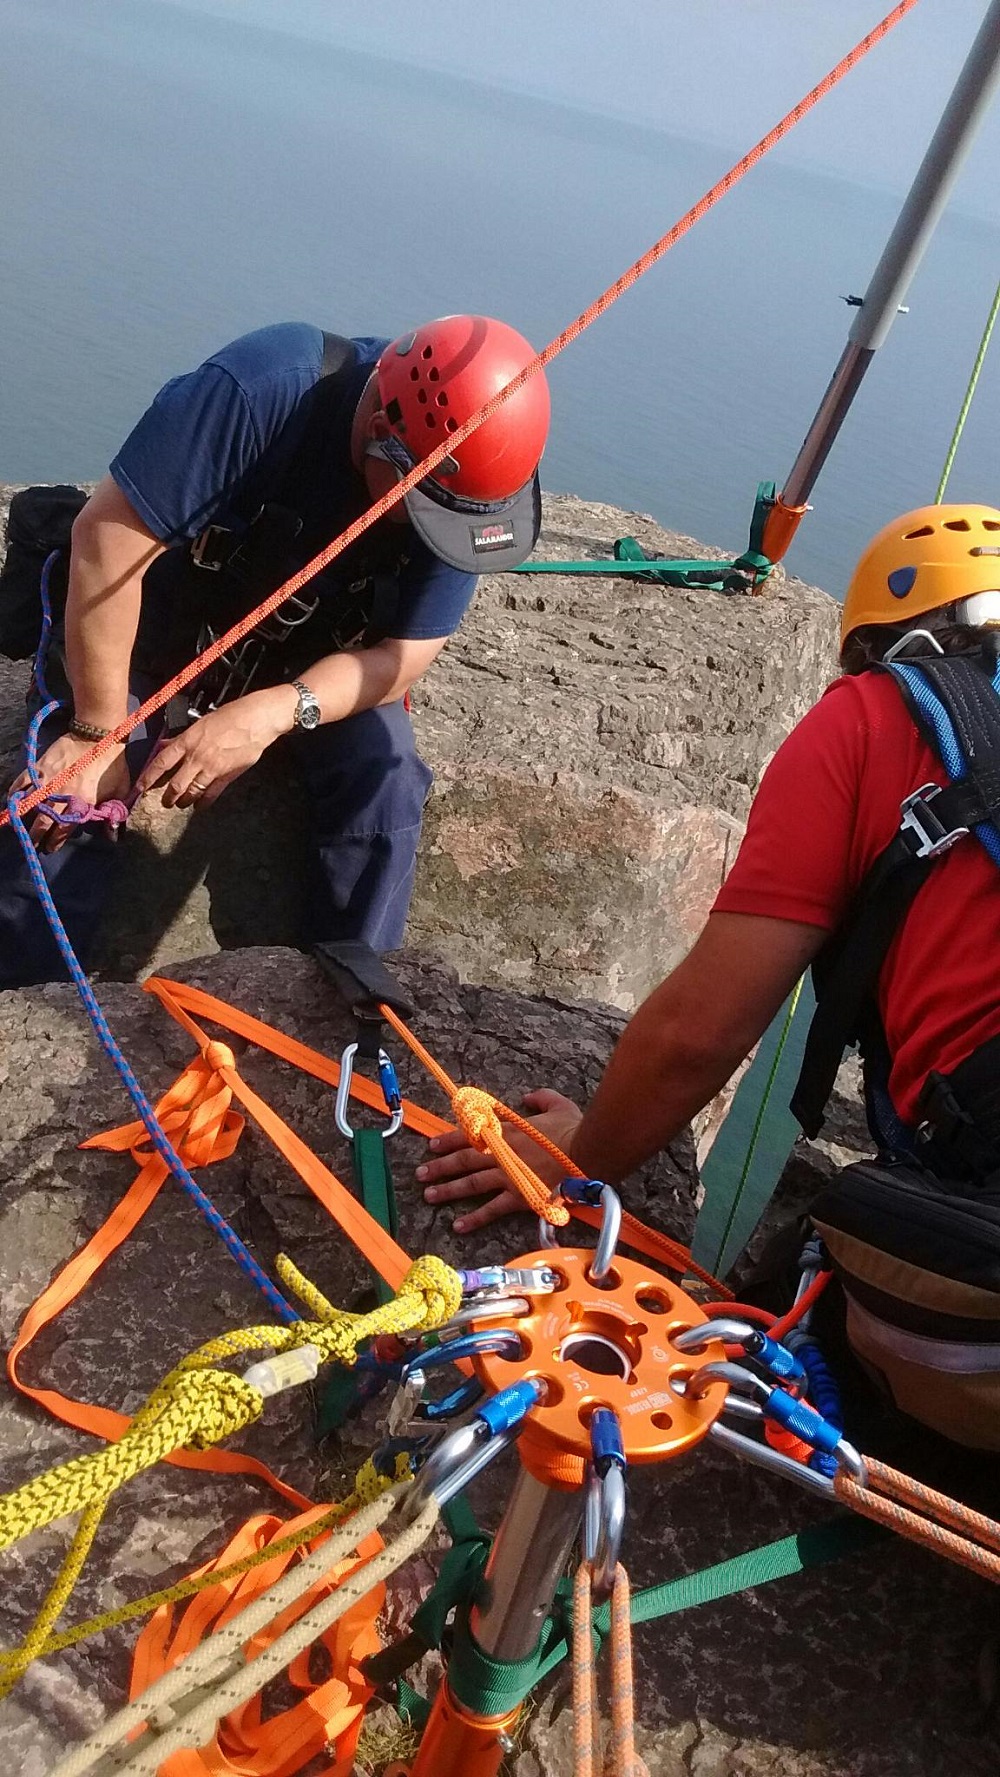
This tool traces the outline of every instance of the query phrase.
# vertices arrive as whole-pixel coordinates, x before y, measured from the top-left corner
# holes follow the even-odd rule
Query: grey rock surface
[[[859,1557],[640,1628],[636,1637],[638,1744],[653,1777],[982,1777],[996,1770],[996,1738],[976,1732],[976,1663],[996,1620],[995,1594],[968,1574],[888,1539]],[[129,1158],[76,1147],[85,1134],[130,1119],[130,1109],[69,987],[52,986],[0,996],[0,1061],[6,1114],[0,1136],[0,1328],[8,1345],[24,1309],[117,1201],[133,1172]],[[119,1407],[134,1407],[178,1355],[223,1328],[260,1319],[260,1302],[176,1187],[165,1186],[138,1233],[75,1306],[38,1342],[23,1366],[28,1379]],[[417,1006],[415,1026],[456,1079],[487,1085],[511,1103],[540,1076],[578,1097],[591,1090],[622,1021],[616,1011],[464,985],[440,965],[405,952],[394,965]],[[634,1586],[650,1585],[824,1520],[827,1508],[703,1447],[680,1462],[633,1470],[626,1555]],[[131,1484],[115,1503],[71,1612],[76,1618],[187,1572],[250,1512],[275,1508],[265,1488],[163,1468]],[[232,1158],[204,1172],[201,1182],[265,1264],[284,1248],[336,1303],[349,1304],[366,1283],[363,1265],[252,1124]],[[38,1666],[0,1711],[4,1750],[11,1770],[42,1777],[58,1751],[123,1699],[134,1630],[115,1632]],[[221,955],[173,971],[333,1055],[352,1034],[351,1023],[310,961],[279,949]],[[307,1398],[296,1392],[273,1401],[263,1423],[239,1440],[316,1498],[338,1497],[373,1441],[372,1421],[352,1425],[332,1447],[315,1448]],[[526,1217],[501,1225],[470,1249],[418,1195],[410,1173],[423,1145],[406,1135],[393,1150],[404,1244],[412,1253],[435,1250],[454,1262],[489,1261],[534,1248],[535,1230]],[[191,1040],[136,986],[106,985],[102,994],[111,1024],[148,1090],[160,1094],[192,1056]],[[242,1073],[342,1177],[348,1156],[334,1128],[330,1090],[233,1038]],[[0,1456],[5,1489],[86,1444],[5,1387],[0,1402]],[[694,1182],[692,1149],[686,1141],[627,1186],[628,1207],[676,1235],[690,1232]],[[24,1632],[67,1539],[61,1524],[4,1554],[6,1646]],[[518,1777],[553,1777],[570,1772],[566,1680],[561,1676],[524,1732],[512,1765]],[[484,1523],[495,1525],[511,1480],[508,1469],[478,1483],[475,1503]],[[443,1108],[436,1090],[394,1042],[404,1090],[431,1108]]]
[[[691,944],[738,845],[751,796],[767,759],[835,671],[836,603],[826,595],[777,571],[760,597],[679,591],[616,577],[487,576],[464,623],[414,694],[419,743],[437,779],[428,807],[407,941],[440,954],[467,979],[633,1006]],[[118,887],[107,925],[99,973],[125,980],[174,960],[243,944],[294,942],[298,932],[307,812],[276,748],[209,811],[166,811],[148,797],[122,842]],[[639,515],[565,496],[547,496],[539,557],[608,559],[614,539],[628,533],[659,555],[719,556]],[[0,671],[0,758],[16,744],[27,667]]]

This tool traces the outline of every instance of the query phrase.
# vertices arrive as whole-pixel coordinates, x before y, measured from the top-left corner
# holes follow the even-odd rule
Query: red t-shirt
[[[898,687],[886,673],[870,672],[837,680],[786,740],[764,774],[737,858],[713,910],[766,916],[836,929],[866,873],[899,828],[901,800],[925,782],[947,783],[947,774],[916,728]],[[889,1092],[901,1117],[913,1124],[920,1087],[933,1068],[947,1074],[984,1041],[1000,1033],[1000,984],[995,946],[1000,928],[1000,871],[972,835],[956,844],[933,868],[889,950],[879,981],[879,1004],[893,1062]]]

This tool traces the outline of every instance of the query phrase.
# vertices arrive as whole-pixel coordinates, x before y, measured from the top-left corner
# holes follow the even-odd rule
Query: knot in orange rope
[[[497,1144],[504,1142],[502,1127],[496,1109],[496,1100],[487,1090],[471,1086],[457,1088],[452,1100],[452,1106],[460,1126],[473,1145],[482,1151],[489,1151],[490,1143]]]

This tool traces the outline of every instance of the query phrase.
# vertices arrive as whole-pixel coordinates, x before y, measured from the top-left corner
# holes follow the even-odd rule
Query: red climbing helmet
[[[525,559],[536,541],[541,520],[537,468],[546,440],[550,414],[549,390],[543,371],[538,371],[426,478],[404,501],[412,524],[432,550],[451,565],[473,572],[512,566]],[[375,372],[388,435],[367,448],[392,464],[400,478],[506,386],[537,355],[527,340],[507,324],[484,316],[458,315],[437,319],[393,341],[381,352]]]

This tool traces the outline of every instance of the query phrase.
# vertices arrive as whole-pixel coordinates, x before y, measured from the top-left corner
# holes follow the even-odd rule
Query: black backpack
[[[6,529],[6,556],[0,572],[0,653],[12,660],[31,658],[38,647],[42,618],[40,586],[43,566],[52,551],[61,551],[48,580],[53,622],[61,622],[64,613],[68,586],[69,547],[73,522],[89,496],[75,485],[30,486],[16,493],[11,500]]]

